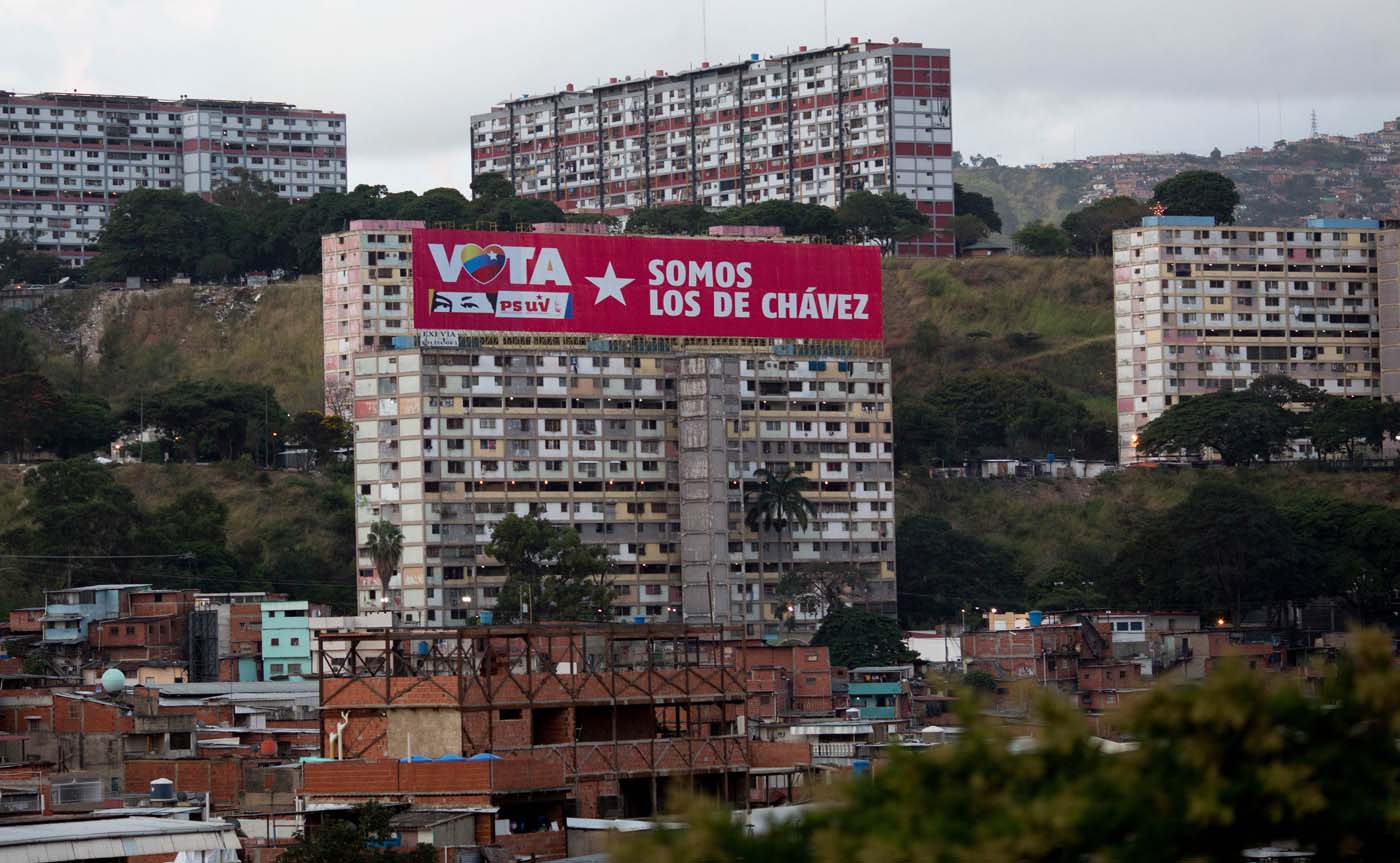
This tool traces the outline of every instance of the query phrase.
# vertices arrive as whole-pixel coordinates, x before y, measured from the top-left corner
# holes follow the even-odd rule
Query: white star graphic
[[[615,299],[625,306],[626,302],[621,289],[635,280],[631,278],[620,278],[615,273],[613,265],[609,263],[604,275],[599,277],[585,277],[588,281],[594,284],[598,291],[595,301],[595,305],[609,298]]]

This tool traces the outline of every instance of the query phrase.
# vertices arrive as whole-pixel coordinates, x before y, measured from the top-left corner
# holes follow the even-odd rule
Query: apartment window
[[[276,647],[280,645],[280,639],[275,637],[269,639],[270,646]]]

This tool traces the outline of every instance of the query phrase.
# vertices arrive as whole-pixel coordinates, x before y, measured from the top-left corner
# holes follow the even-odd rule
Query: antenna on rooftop
[[[702,61],[709,59],[708,48],[707,4],[709,0],[701,0],[702,34]]]
[[[1317,113],[1315,108],[1312,108],[1310,115],[1310,124],[1311,138],[1318,138],[1318,128]]]

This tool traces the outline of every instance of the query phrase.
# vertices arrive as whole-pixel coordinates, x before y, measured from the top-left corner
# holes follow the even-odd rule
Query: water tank
[[[126,682],[124,673],[119,668],[109,668],[102,675],[100,680],[101,686],[104,692],[109,695],[114,695],[123,691]]]
[[[866,774],[870,772],[871,761],[864,759],[853,759],[852,764],[852,772],[856,775]]]
[[[158,778],[150,782],[150,800],[155,801],[172,802],[176,800],[176,796],[174,784],[171,780],[164,778]]]
[[[1043,618],[1043,612],[1038,610],[1032,610],[1027,613],[1028,622],[1031,627],[1037,627],[1041,625]]]
[[[646,617],[642,615],[638,615],[633,617],[633,624],[646,624]]]
[[[479,613],[480,625],[493,625],[493,611],[489,610],[483,610]]]

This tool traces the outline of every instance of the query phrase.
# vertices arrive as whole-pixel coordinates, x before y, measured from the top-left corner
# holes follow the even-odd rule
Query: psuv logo
[[[503,318],[532,318],[563,319],[572,317],[572,297],[570,291],[514,290],[515,286],[536,287],[552,286],[569,288],[573,285],[558,249],[469,243],[450,245],[429,242],[428,249],[442,285],[460,286],[460,290],[437,289],[431,292],[431,312],[485,314]]]

